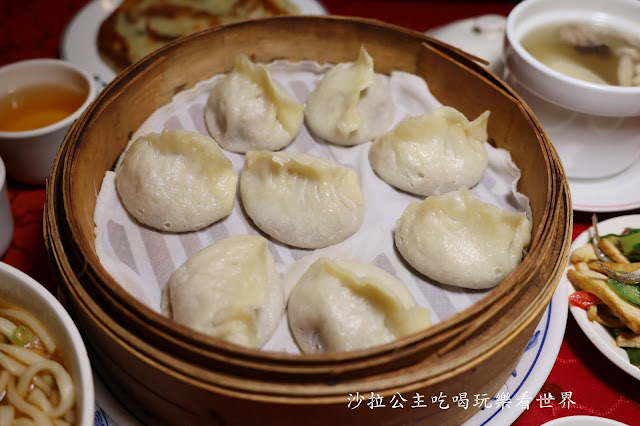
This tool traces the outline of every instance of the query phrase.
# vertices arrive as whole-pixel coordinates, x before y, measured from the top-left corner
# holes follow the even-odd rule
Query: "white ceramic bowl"
[[[92,372],[86,348],[79,332],[68,313],[56,298],[44,287],[26,274],[7,264],[0,262],[0,300],[24,309],[34,314],[45,326],[52,335],[70,372],[76,386],[78,420],[77,425],[82,426],[90,426],[94,424],[95,405]]]
[[[14,229],[14,225],[10,208],[10,203],[8,193],[5,167],[2,159],[0,156],[0,259],[4,255],[12,240]]]
[[[21,87],[37,84],[57,84],[73,88],[87,95],[84,101],[72,114],[61,120],[50,125],[32,130],[20,131],[0,131],[0,156],[4,160],[8,177],[24,183],[38,185],[44,184],[50,173],[54,158],[60,145],[71,125],[93,100],[96,94],[96,85],[92,77],[84,70],[69,62],[57,59],[32,59],[9,64],[0,68],[0,96],[12,92]]]
[[[523,36],[535,29],[547,24],[565,22],[593,22],[617,29],[636,36],[640,39],[640,30],[638,26],[640,19],[640,3],[636,0],[524,0],[512,10],[507,19],[504,52],[505,64],[523,86],[540,97],[568,109],[597,116],[626,117],[640,115],[640,87],[625,87],[597,84],[592,83],[567,76],[543,64],[524,49],[520,42]]]
[[[597,179],[614,175],[630,167],[640,154],[640,87],[625,87],[596,84],[570,77],[544,65],[525,50],[521,43],[522,37],[535,29],[549,24],[563,22],[592,22],[613,27],[640,38],[640,3],[636,0],[524,0],[513,9],[507,19],[503,50],[505,70],[504,78],[523,98],[541,121],[559,153],[568,176],[581,179]]]

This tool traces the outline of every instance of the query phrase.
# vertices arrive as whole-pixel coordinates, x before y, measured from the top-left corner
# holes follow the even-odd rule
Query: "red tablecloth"
[[[632,425],[640,424],[640,383],[616,367],[594,347],[569,314],[565,336],[557,360],[541,392],[550,393],[557,397],[550,407],[541,407],[534,402],[516,421],[515,425],[538,425],[555,418],[574,415],[595,415],[620,421]],[[58,57],[60,38],[68,21],[86,4],[86,0],[29,0],[29,1],[0,1],[0,15],[3,19],[0,28],[0,65],[23,59],[42,57]],[[331,14],[373,18],[422,31],[463,18],[492,13],[507,15],[516,2],[407,1],[375,0],[325,0],[324,4]],[[53,288],[42,232],[42,217],[45,194],[44,188],[22,186],[14,182],[9,182],[9,194],[16,227],[11,247],[1,260],[24,271],[48,287]],[[574,213],[574,237],[587,228],[591,217],[588,213]],[[576,404],[564,409],[558,405],[561,392],[572,392],[572,399]],[[600,218],[605,219],[616,214],[601,214]]]

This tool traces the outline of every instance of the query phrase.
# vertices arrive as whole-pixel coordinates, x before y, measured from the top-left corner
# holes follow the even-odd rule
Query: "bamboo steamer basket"
[[[325,16],[299,16],[269,18],[217,27],[173,42],[120,73],[101,93],[74,124],[60,148],[47,187],[44,228],[47,247],[58,276],[61,295],[84,336],[96,371],[119,400],[145,424],[279,425],[369,424],[460,424],[479,410],[477,406],[440,408],[429,400],[434,395],[480,394],[495,395],[515,367],[556,288],[568,256],[572,226],[571,201],[560,160],[536,117],[511,88],[465,53],[410,30],[370,20]],[[533,216],[532,239],[528,255],[511,275],[474,305],[424,331],[380,347],[346,353],[314,355],[290,355],[243,348],[194,332],[153,311],[125,291],[102,267],[95,252],[93,215],[97,193],[105,173],[113,168],[131,135],[152,112],[171,101],[173,95],[213,75],[229,71],[238,53],[246,53],[256,62],[312,59],[324,64],[350,61],[363,43],[374,60],[377,72],[405,71],[423,77],[440,103],[455,107],[471,118],[490,108],[489,136],[493,145],[507,149],[522,172],[518,189],[529,197]],[[385,398],[387,408],[369,409],[365,400],[359,409],[348,409],[349,396],[358,394],[368,398],[372,392]],[[392,409],[387,402],[396,392],[407,398],[403,409]],[[416,393],[424,396],[427,408],[409,408]]]

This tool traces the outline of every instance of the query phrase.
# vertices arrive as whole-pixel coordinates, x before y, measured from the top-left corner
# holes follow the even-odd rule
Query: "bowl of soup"
[[[94,391],[91,366],[81,335],[64,307],[46,288],[26,274],[7,264],[0,262],[0,366],[0,416],[0,420],[9,420],[7,424],[23,419],[31,420],[36,424],[56,424],[61,421],[71,425],[84,426],[92,425],[94,420]]]
[[[634,0],[525,0],[515,7],[510,14],[507,21],[504,53],[506,65],[518,81],[538,96],[563,107],[589,114],[617,117],[640,115],[640,70],[637,66],[640,61],[640,31],[637,26],[640,16],[640,4]]]
[[[640,33],[637,24],[640,20],[640,3],[634,0],[525,0],[517,5],[508,16],[503,49],[505,67],[504,78],[530,106],[545,128],[559,153],[568,176],[572,178],[589,179],[609,177],[627,169],[637,158],[640,153]]]

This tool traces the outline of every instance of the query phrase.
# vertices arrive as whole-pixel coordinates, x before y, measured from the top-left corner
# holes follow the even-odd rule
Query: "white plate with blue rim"
[[[106,86],[116,75],[113,69],[101,59],[97,46],[97,36],[100,25],[122,2],[122,0],[93,0],[88,3],[75,15],[67,25],[61,41],[60,52],[62,58],[79,66],[91,73],[100,89]],[[302,14],[321,15],[328,12],[319,0],[289,0],[297,6]]]
[[[531,338],[520,360],[506,382],[489,403],[490,407],[484,407],[462,426],[491,425],[507,425],[515,421],[530,405],[537,404],[537,395],[551,372],[561,346],[566,326],[568,307],[568,295],[566,286],[558,285],[554,294]]]

